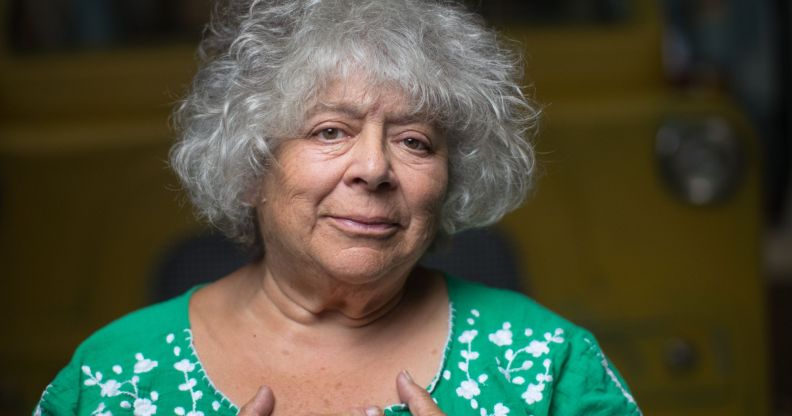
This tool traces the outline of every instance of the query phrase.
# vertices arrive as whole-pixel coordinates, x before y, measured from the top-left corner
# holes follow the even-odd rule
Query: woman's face
[[[448,150],[446,138],[430,124],[410,116],[405,96],[398,90],[370,88],[360,80],[333,84],[319,97],[318,102],[308,113],[300,137],[283,141],[276,153],[275,162],[264,180],[258,209],[267,263],[289,268],[293,271],[325,273],[347,283],[369,283],[393,273],[407,272],[429,246],[437,229],[439,211],[446,192],[448,176]]]

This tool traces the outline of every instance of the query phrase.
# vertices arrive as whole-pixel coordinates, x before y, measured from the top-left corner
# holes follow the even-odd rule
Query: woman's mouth
[[[380,217],[344,216],[329,216],[333,224],[340,230],[346,234],[357,237],[368,237],[381,238],[390,236],[397,231],[400,226],[398,222],[388,218]]]

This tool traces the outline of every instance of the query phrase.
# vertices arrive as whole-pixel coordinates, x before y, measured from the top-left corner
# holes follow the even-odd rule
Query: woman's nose
[[[350,159],[345,179],[349,185],[365,187],[368,191],[376,191],[395,188],[396,184],[396,179],[393,173],[391,161],[386,139],[382,125],[366,125],[358,136],[350,155]]]

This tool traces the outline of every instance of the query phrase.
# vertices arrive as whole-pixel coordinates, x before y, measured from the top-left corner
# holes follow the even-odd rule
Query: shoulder
[[[477,321],[498,322],[496,321],[508,322],[509,326],[522,326],[529,327],[534,331],[554,331],[558,328],[567,333],[576,333],[584,330],[554,312],[543,306],[524,294],[508,290],[493,288],[477,283],[467,281],[452,277],[447,277],[449,292],[454,308],[454,313],[463,316],[469,315]]]
[[[175,298],[134,311],[114,321],[97,331],[84,341],[78,348],[78,353],[91,354],[108,351],[108,344],[112,345],[112,349],[134,348],[140,345],[144,345],[165,334],[172,331],[177,327],[189,327],[189,322],[187,316],[189,299],[193,291],[192,290]]]
[[[458,409],[452,402],[446,403],[451,410],[462,411],[464,407],[484,410],[489,414],[489,409],[524,409],[528,414],[543,415],[639,415],[640,411],[622,378],[605,357],[591,333],[567,320],[522,294],[449,278],[449,292],[454,308],[454,331],[447,370],[443,376],[455,403],[460,400],[470,402]]]
[[[61,370],[53,381],[45,390],[36,411],[40,414],[61,413],[71,409],[71,414],[89,413],[102,407],[112,398],[125,395],[125,388],[132,386],[136,392],[161,370],[166,361],[173,361],[189,350],[190,338],[187,312],[190,291],[176,298],[138,310],[118,319],[97,331],[78,346],[70,362]],[[137,399],[153,401],[151,397],[137,397]]]

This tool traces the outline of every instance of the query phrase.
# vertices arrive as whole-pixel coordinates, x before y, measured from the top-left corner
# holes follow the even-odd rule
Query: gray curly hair
[[[174,120],[181,137],[171,150],[170,163],[186,187],[199,214],[231,238],[243,244],[254,245],[260,239],[253,201],[279,141],[295,135],[302,124],[309,104],[332,80],[344,80],[362,70],[369,86],[386,85],[403,90],[416,114],[425,114],[449,139],[449,184],[440,214],[440,233],[449,235],[464,229],[492,224],[522,203],[531,185],[534,157],[529,139],[534,135],[540,111],[537,105],[526,97],[518,84],[523,76],[522,59],[514,52],[504,47],[493,30],[487,29],[479,17],[453,2],[438,0],[234,0],[217,7],[198,51],[201,65],[189,93],[174,112]]]

